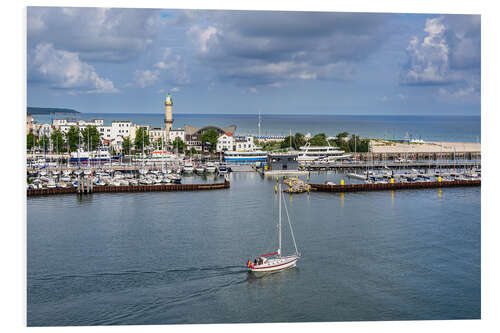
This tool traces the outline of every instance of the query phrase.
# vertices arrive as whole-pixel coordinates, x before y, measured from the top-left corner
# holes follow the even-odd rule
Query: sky
[[[481,17],[477,15],[350,13],[332,12],[193,10],[97,8],[27,7],[27,105],[34,107],[61,107],[89,113],[163,113],[166,93],[172,93],[175,113],[274,114],[314,114],[469,115],[480,116],[481,109]]]

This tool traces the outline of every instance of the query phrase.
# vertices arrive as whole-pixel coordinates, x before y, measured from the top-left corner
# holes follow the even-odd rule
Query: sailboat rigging
[[[286,204],[284,205],[287,218],[289,225],[292,238],[295,249],[295,253],[287,256],[282,256],[282,199],[283,193],[281,189],[281,183],[278,188],[279,198],[278,241],[278,250],[272,253],[263,254],[257,258],[255,258],[253,262],[249,259],[247,262],[247,266],[250,272],[254,273],[275,272],[287,269],[288,268],[295,267],[297,262],[300,257],[300,254],[297,247],[288,211]]]

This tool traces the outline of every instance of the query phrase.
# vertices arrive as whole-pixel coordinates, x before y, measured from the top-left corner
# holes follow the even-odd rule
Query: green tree
[[[82,132],[82,141],[81,143],[91,151],[96,150],[98,146],[99,146],[101,133],[100,134],[96,126],[87,126]]]
[[[185,148],[185,144],[183,140],[179,137],[176,137],[173,142],[172,145],[174,150],[177,149],[177,151],[182,152],[183,152]]]
[[[69,146],[69,150],[72,152],[77,150],[78,146],[80,133],[79,128],[78,126],[71,126],[67,133],[65,134],[67,145]]]
[[[122,142],[122,152],[125,154],[130,154],[131,146],[131,142],[130,137],[125,137]]]
[[[136,132],[134,143],[136,149],[141,150],[150,144],[150,140],[148,132],[146,127],[140,127]]]
[[[49,141],[49,137],[45,135],[44,135],[40,137],[38,143],[39,148],[44,151],[48,151],[49,150],[49,146],[50,142]]]
[[[54,147],[53,150],[57,152],[61,152],[64,151],[65,142],[63,133],[58,129],[56,129],[51,135],[51,139],[53,147]]]
[[[286,136],[283,141],[280,142],[280,148],[282,149],[289,148],[291,145],[293,148],[294,144],[294,137]]]
[[[38,140],[34,134],[32,133],[28,133],[27,136],[27,140],[26,142],[27,146],[27,150],[31,150],[34,146],[35,148],[38,141]]]
[[[304,146],[306,141],[305,136],[301,133],[297,133],[293,136],[287,136],[282,142],[281,140],[280,147],[282,149],[289,148],[291,143],[292,148],[296,150],[299,150],[301,146]]]
[[[219,135],[217,131],[216,131],[212,129],[207,131],[202,134],[200,140],[202,144],[203,145],[207,145],[209,149],[210,153],[211,152],[215,149]]]
[[[326,139],[326,135],[323,133],[321,133],[316,135],[309,140],[309,142],[311,145],[312,146],[327,146],[328,144]]]
[[[302,145],[303,147],[306,143],[305,137],[303,133],[297,132],[294,137],[294,148],[297,150],[299,150]]]
[[[155,145],[156,149],[160,150],[161,149],[162,149],[164,142],[162,141],[164,141],[162,137],[160,137],[155,140]]]
[[[281,147],[281,143],[276,141],[267,141],[269,142],[264,142],[262,145],[262,150],[267,151],[272,151],[279,150]]]
[[[336,146],[337,146],[346,151],[350,151],[348,144],[347,144],[345,139],[348,137],[349,133],[345,132],[342,132],[336,135],[336,139],[334,141]]]

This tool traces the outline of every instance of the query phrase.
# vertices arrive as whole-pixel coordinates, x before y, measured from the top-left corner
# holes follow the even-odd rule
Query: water
[[[407,134],[413,138],[429,141],[462,142],[480,142],[481,134],[481,123],[480,116],[363,116],[333,115],[262,115],[261,135],[289,135],[290,129],[293,133],[297,132],[314,134],[325,133],[332,136],[345,131],[356,134],[362,137],[396,139],[403,139]],[[241,135],[258,135],[258,115],[218,114],[178,114],[174,113],[174,128],[183,128],[186,124],[198,127],[213,125],[223,128],[233,124],[237,125],[237,133]],[[163,127],[164,114],[132,114],[128,113],[112,114],[83,113],[78,116],[87,121],[97,118],[102,119],[109,125],[114,120],[130,120],[136,124],[146,124],[156,127]],[[51,116],[34,115],[35,120],[39,123],[51,122]]]
[[[448,319],[480,318],[480,188],[454,188],[335,194],[329,193],[300,194],[285,198],[291,215],[298,246],[302,256],[296,268],[259,278],[248,274],[245,266],[248,258],[277,249],[277,199],[273,190],[275,180],[262,178],[254,173],[232,173],[230,189],[217,191],[98,194],[80,198],[75,195],[28,198],[27,253],[28,293],[27,310],[28,326],[73,325],[218,323]],[[319,173],[311,176],[311,182],[323,182],[328,179],[339,183],[343,175]],[[284,254],[294,251],[288,230],[284,225]]]

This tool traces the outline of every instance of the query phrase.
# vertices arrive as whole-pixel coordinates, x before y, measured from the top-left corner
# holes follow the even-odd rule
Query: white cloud
[[[353,78],[355,64],[364,59],[378,49],[387,35],[386,24],[387,20],[384,15],[370,14],[287,12],[235,12],[214,11],[205,13],[204,20],[198,20],[198,25],[190,27],[187,34],[197,51],[198,58],[205,67],[213,70],[218,78],[223,81],[231,81],[247,87],[268,86],[290,80],[348,80]]]
[[[175,87],[170,90],[173,92],[179,92],[181,89],[179,87]]]
[[[158,81],[159,73],[159,71],[155,70],[137,70],[134,74],[135,80],[138,85],[142,88],[144,88],[150,86],[154,84]]]
[[[415,36],[409,41],[407,49],[408,61],[401,73],[401,83],[411,85],[462,85],[461,89],[469,92],[468,86],[475,85],[473,90],[478,91],[480,78],[480,19],[473,15],[463,16],[450,15],[426,20],[425,30],[426,36],[421,40]]]
[[[134,81],[139,87],[144,88],[160,82],[168,82],[177,85],[184,85],[189,83],[190,81],[187,71],[187,67],[183,61],[181,56],[177,54],[174,54],[173,50],[169,48],[164,48],[161,59],[152,65],[153,69],[137,70],[134,74]]]
[[[426,21],[425,31],[427,35],[421,43],[417,37],[413,37],[410,41],[407,50],[409,57],[409,64],[404,79],[405,83],[443,83],[450,80],[448,55],[449,49],[444,35],[445,27],[442,22],[442,18],[433,18]]]
[[[204,29],[198,26],[195,26],[189,29],[188,34],[194,37],[198,44],[199,51],[202,53],[208,53],[211,46],[209,48],[209,43],[213,44],[217,44],[217,36],[218,32],[216,28],[212,26],[206,27]]]
[[[113,93],[120,92],[114,86],[112,81],[99,76],[94,67],[80,60],[79,54],[55,49],[51,44],[42,43],[37,45],[28,58],[28,81],[35,82],[47,82],[51,88],[58,89],[65,89],[72,93]]]
[[[153,40],[163,23],[158,14],[158,10],[148,9],[92,8],[60,7],[28,7],[27,16],[28,49],[39,43],[48,43],[53,45],[55,49],[77,52],[83,61],[98,61],[121,62],[134,59],[149,46],[153,44]]]

